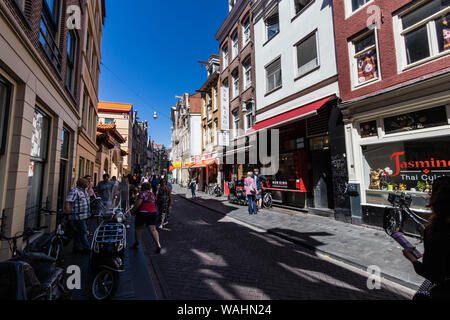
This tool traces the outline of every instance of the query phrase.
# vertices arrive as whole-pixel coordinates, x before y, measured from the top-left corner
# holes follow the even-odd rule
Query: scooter
[[[125,272],[124,258],[126,246],[126,228],[124,224],[125,217],[120,208],[116,208],[103,211],[100,216],[102,221],[96,230],[93,238],[89,263],[91,295],[93,299],[101,301],[111,299],[115,294],[119,285],[120,273]]]
[[[228,201],[231,203],[242,205],[247,205],[248,203],[248,199],[244,191],[244,189],[241,183],[234,181],[232,182],[228,182],[229,193],[228,197]]]
[[[13,237],[7,237],[0,233],[0,239],[9,243],[10,249],[12,254],[12,258],[6,262],[0,263],[0,300],[71,300],[71,293],[65,286],[63,277],[64,269],[56,267],[56,259],[42,253],[36,253],[24,252],[18,249],[17,245],[17,241],[22,238],[31,236],[37,232],[37,230],[29,230]]]

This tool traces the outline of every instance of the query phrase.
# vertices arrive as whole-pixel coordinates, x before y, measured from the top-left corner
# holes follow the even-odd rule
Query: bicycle
[[[417,229],[422,236],[425,229],[425,226],[428,221],[412,211],[410,207],[412,203],[412,196],[404,193],[393,193],[388,196],[388,201],[392,204],[393,208],[387,208],[387,209],[384,215],[383,227],[387,234],[390,236],[397,232],[402,232],[405,220],[404,216],[411,218],[417,226]]]
[[[269,209],[273,207],[273,198],[271,192],[265,189],[262,189],[262,204],[263,208],[265,208]]]
[[[210,187],[209,186],[208,192],[210,196],[221,197],[223,193],[221,188],[217,183],[217,185]]]

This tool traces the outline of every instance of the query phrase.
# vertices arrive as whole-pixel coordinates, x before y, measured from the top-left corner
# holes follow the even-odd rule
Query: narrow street
[[[361,271],[271,235],[265,233],[258,229],[244,224],[232,218],[226,217],[190,202],[176,195],[172,209],[171,223],[168,229],[161,231],[161,241],[167,252],[158,256],[153,254],[154,246],[148,232],[145,237],[145,253],[155,283],[158,299],[198,299],[202,300],[213,299],[248,299],[252,300],[283,299],[295,300],[312,299],[410,299],[412,291],[383,279],[381,290],[368,290],[367,285],[368,275]]]

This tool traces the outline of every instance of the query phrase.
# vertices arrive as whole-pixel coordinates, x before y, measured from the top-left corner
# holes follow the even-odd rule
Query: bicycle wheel
[[[263,206],[266,208],[272,208],[273,204],[273,199],[271,194],[270,193],[266,193],[263,198]]]
[[[390,236],[397,232],[401,230],[402,219],[401,212],[396,209],[388,208],[387,207],[384,216],[383,226],[386,233]]]
[[[48,254],[49,256],[54,258],[57,261],[61,260],[63,248],[63,244],[62,240],[58,238],[54,238],[50,246]]]

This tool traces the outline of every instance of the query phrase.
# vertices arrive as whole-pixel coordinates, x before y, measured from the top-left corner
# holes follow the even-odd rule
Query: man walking
[[[90,199],[88,194],[86,191],[89,185],[89,181],[83,178],[77,181],[77,186],[71,190],[66,199],[65,209],[67,214],[71,214],[70,218],[76,232],[73,244],[73,253],[86,255],[90,254],[90,249],[87,234],[87,219],[89,218],[90,210]]]
[[[192,179],[189,185],[189,187],[191,190],[192,198],[196,198],[196,192],[195,194],[196,186],[196,180],[194,179]]]
[[[159,180],[156,175],[153,175],[152,182],[151,180],[152,191],[155,196],[157,193],[159,182]]]

